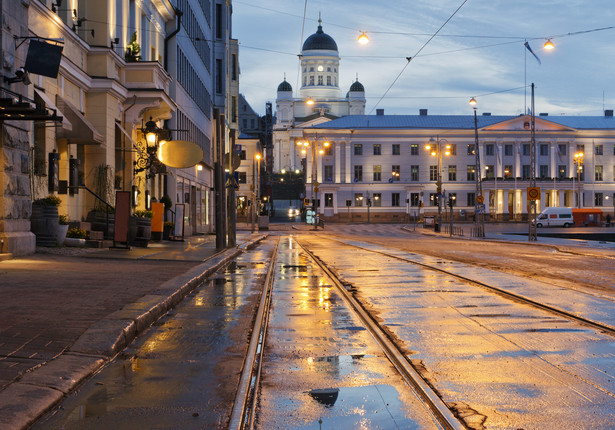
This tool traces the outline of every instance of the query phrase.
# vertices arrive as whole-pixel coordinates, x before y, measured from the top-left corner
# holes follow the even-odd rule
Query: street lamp
[[[451,146],[446,139],[439,139],[436,135],[436,139],[430,137],[429,143],[425,147],[426,150],[430,151],[431,156],[437,157],[437,179],[436,183],[437,187],[437,194],[438,212],[437,223],[434,227],[434,232],[439,232],[441,224],[442,198],[442,181],[441,172],[442,154],[443,150],[441,145],[445,142],[444,152],[447,156],[451,154]]]
[[[251,232],[255,232],[255,225],[256,217],[258,216],[258,212],[256,207],[259,196],[258,197],[259,189],[260,163],[261,157],[263,156],[259,153],[255,153],[255,158],[257,165],[256,171],[254,168],[254,162],[253,165],[253,177],[252,184],[253,188],[252,199],[252,221]]]
[[[581,208],[582,205],[581,200],[581,176],[583,169],[583,162],[584,152],[578,152],[574,154],[574,163],[576,167],[578,187],[577,193],[577,208]],[[573,191],[574,189],[574,176],[573,178]]]

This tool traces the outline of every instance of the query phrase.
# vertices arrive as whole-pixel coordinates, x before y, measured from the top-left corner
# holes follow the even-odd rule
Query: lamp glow
[[[555,48],[554,44],[553,43],[550,39],[547,39],[547,40],[543,46],[544,49],[547,50],[551,50]]]
[[[359,44],[364,45],[368,44],[369,43],[369,39],[366,33],[365,32],[361,32],[360,37],[359,35],[358,40]]]

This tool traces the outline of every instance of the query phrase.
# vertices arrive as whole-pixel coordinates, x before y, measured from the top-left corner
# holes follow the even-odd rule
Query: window
[[[429,196],[429,202],[430,206],[437,206],[438,204],[437,199],[438,201],[437,194],[435,193],[430,193]]]
[[[392,155],[400,155],[400,145],[398,144],[392,144]]]
[[[541,157],[542,156],[548,156],[549,154],[549,148],[548,144],[540,144],[539,149]]]
[[[331,193],[325,193],[324,196],[325,203],[325,207],[333,207],[333,194]]]
[[[595,181],[603,181],[603,166],[601,165],[596,165],[595,168]]]
[[[417,165],[412,165],[411,168],[411,181],[419,181],[419,166]]]
[[[373,155],[381,155],[381,144],[374,144],[373,147]]]
[[[600,144],[595,146],[595,155],[603,155],[603,145]]]
[[[476,195],[473,191],[472,193],[467,193],[467,206],[475,206],[476,202]]]
[[[488,156],[493,156],[494,154],[494,144],[488,144],[486,145],[485,146],[485,155]]]
[[[449,144],[451,145],[447,145],[447,149],[449,153],[449,155],[453,155],[452,156],[456,155],[456,144]]]
[[[504,168],[504,178],[512,178],[513,176],[513,166],[511,165],[505,165]]]
[[[355,206],[359,207],[363,205],[363,194],[361,193],[355,193],[354,196]]]
[[[468,144],[467,147],[467,155],[475,155],[475,144]]]
[[[240,160],[246,160],[246,150],[241,150],[240,156]]]
[[[486,165],[485,168],[485,177],[489,179],[493,179],[495,175],[495,170],[493,165]]]
[[[373,193],[373,200],[372,205],[375,207],[379,207],[381,206],[382,196],[381,198],[381,193]]]
[[[362,155],[362,144],[354,144],[354,155]]]
[[[218,39],[222,39],[223,35],[223,15],[222,4],[216,4],[216,38]]]
[[[354,168],[354,180],[355,182],[362,181],[363,179],[362,175],[363,171],[362,169],[362,165],[355,165]]]
[[[331,76],[327,76],[327,86],[331,86],[332,85]]]
[[[522,179],[526,180],[529,179],[530,179],[531,173],[530,169],[530,165],[523,165],[522,168]]]
[[[325,165],[324,168],[324,181],[327,182],[332,182],[333,180],[333,166],[331,165]]]
[[[398,165],[393,165],[392,168],[392,176],[394,181],[400,181],[400,166]]]
[[[475,165],[467,165],[467,181],[474,181],[476,180],[475,171]]]
[[[247,172],[238,172],[238,183],[241,184],[246,184],[247,182]]]
[[[216,59],[216,92],[217,94],[221,94],[223,90],[223,67],[222,60],[220,59]]]
[[[322,75],[318,75],[318,85],[321,85],[322,87],[323,83],[323,77]]]
[[[531,151],[531,145],[529,144],[523,144],[523,155],[525,156],[529,156]]]
[[[419,193],[411,193],[410,196],[410,205],[414,207],[416,207],[420,206],[420,202]]]
[[[547,165],[540,165],[539,168],[539,174],[541,179],[544,179],[549,177],[549,166]]]
[[[419,148],[418,144],[411,144],[410,147],[410,154],[413,155],[419,155]]]
[[[400,205],[400,193],[392,193],[391,198],[391,206],[395,207],[399,207]]]
[[[451,181],[456,181],[456,165],[449,165],[448,168],[448,180]]]
[[[232,54],[231,61],[232,59],[231,74],[231,79],[234,81],[238,80],[237,79],[237,54]]]
[[[513,154],[513,145],[511,144],[505,144],[504,147],[504,155],[507,156],[512,156]]]
[[[436,165],[430,165],[430,181],[437,181],[438,179],[438,170]]]
[[[312,86],[313,86],[315,82],[314,77],[312,74],[309,78],[309,85]]]
[[[579,144],[577,145],[576,146],[576,152],[580,152],[585,153],[584,146],[584,144]]]
[[[567,145],[565,144],[559,144],[558,147],[559,154],[563,156],[564,155],[566,155],[567,151]]]
[[[567,177],[567,166],[565,165],[559,165],[558,168],[558,178],[562,179]]]
[[[594,199],[595,199],[594,206],[603,206],[603,193],[601,192],[597,192],[596,194],[595,192]]]
[[[382,180],[381,175],[381,166],[379,165],[374,165],[373,168],[373,181],[375,182],[380,181]]]

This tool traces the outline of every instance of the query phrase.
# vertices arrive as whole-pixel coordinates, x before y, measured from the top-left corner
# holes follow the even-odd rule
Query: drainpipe
[[[177,9],[174,9],[177,18],[177,22],[176,29],[164,39],[164,67],[165,71],[168,71],[168,43],[172,37],[173,38],[180,31],[181,27],[181,18],[183,14],[184,13]]]

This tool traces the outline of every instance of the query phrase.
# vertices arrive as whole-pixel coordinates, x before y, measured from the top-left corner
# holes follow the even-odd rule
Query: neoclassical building
[[[323,31],[320,19],[317,31],[306,39],[303,45],[300,58],[301,76],[301,85],[298,98],[294,96],[291,84],[285,79],[277,87],[276,110],[276,119],[273,132],[273,170],[276,174],[282,170],[291,171],[303,168],[301,163],[302,155],[296,144],[303,136],[302,129],[348,115],[363,115],[365,110],[365,89],[358,80],[352,84],[344,97],[340,97],[340,86],[339,77],[340,57],[335,40]]]
[[[452,197],[455,219],[471,219],[478,194],[476,176],[480,179],[486,212],[495,220],[527,219],[528,208],[527,193],[531,178],[530,161],[530,115],[506,116],[479,115],[477,125],[481,168],[477,173],[475,151],[475,124],[473,115],[429,115],[425,108],[417,115],[385,115],[380,108],[376,115],[352,115],[304,128],[300,139],[311,143],[306,152],[306,197],[320,200],[319,212],[326,221],[366,221],[369,213],[372,222],[400,222],[413,216],[437,213],[437,181],[440,174],[446,204]],[[536,184],[540,189],[539,211],[549,206],[595,207],[613,215],[615,194],[615,120],[612,110],[606,110],[604,116],[550,116],[543,114],[535,118]],[[439,143],[441,156],[432,156]]]

